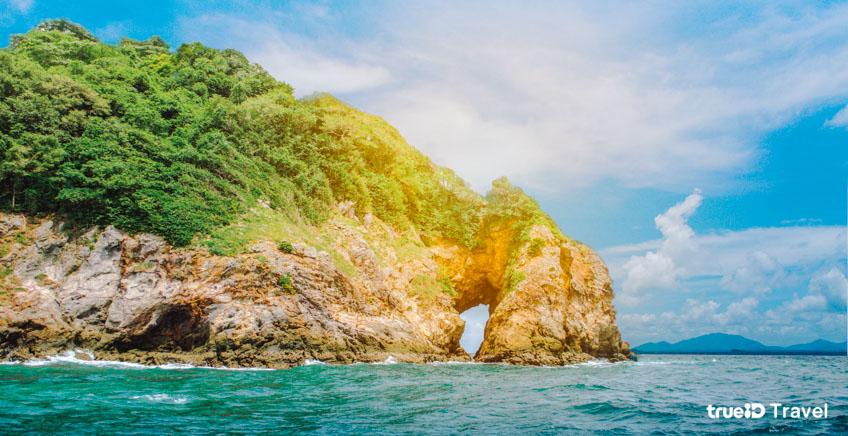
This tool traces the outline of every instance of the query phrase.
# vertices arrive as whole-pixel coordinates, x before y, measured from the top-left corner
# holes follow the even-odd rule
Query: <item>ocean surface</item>
[[[382,364],[325,365],[318,362],[288,370],[226,370],[174,365],[151,367],[124,363],[80,360],[70,354],[49,359],[0,365],[0,433],[67,434],[153,434],[303,433],[320,434],[664,434],[712,433],[733,434],[847,434],[848,430],[848,362],[844,356],[713,356],[663,355],[643,356],[639,362],[608,363],[599,361],[564,367],[515,367],[485,364],[400,364],[390,359]],[[707,416],[707,405],[743,406],[745,402],[774,403],[804,407],[828,405],[828,419],[775,419],[770,412],[762,419],[712,419]]]

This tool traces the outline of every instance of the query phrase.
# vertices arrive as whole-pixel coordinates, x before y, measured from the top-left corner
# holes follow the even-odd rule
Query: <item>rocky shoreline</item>
[[[1,214],[0,225],[0,360],[22,360],[53,355],[72,348],[90,349],[97,359],[153,364],[182,363],[203,366],[286,368],[303,364],[308,359],[329,363],[380,362],[392,356],[400,362],[467,361],[472,357],[458,344],[465,325],[459,313],[478,304],[489,304],[491,315],[477,361],[529,365],[560,365],[600,358],[623,360],[631,356],[628,343],[622,341],[615,322],[610,279],[601,259],[585,245],[555,238],[548,228],[536,225],[531,232],[537,247],[524,247],[518,260],[507,266],[504,251],[512,236],[506,226],[485,236],[483,247],[470,250],[447,241],[434,241],[411,256],[400,256],[394,246],[367,238],[381,231],[389,242],[400,237],[378,220],[352,220],[339,216],[329,223],[340,236],[334,247],[356,271],[343,272],[329,253],[296,241],[288,254],[272,242],[259,241],[237,256],[215,256],[203,247],[174,248],[157,236],[146,234],[129,235],[112,227],[77,229],[57,218]],[[504,275],[518,271],[525,277],[511,289],[501,287]]]

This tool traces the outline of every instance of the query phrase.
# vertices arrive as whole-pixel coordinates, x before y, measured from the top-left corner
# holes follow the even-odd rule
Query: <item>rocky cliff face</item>
[[[342,260],[307,245],[295,243],[288,254],[271,242],[256,241],[246,252],[233,256],[215,256],[200,247],[174,249],[156,235],[128,235],[112,227],[75,229],[58,219],[0,214],[0,359],[25,359],[76,347],[92,349],[97,357],[149,363],[185,362],[203,365],[290,367],[311,358],[333,363],[384,360],[390,355],[401,361],[467,360],[471,358],[458,344],[465,324],[458,314],[478,304],[489,304],[491,315],[477,360],[532,365],[558,365],[600,357],[622,359],[630,353],[615,324],[611,283],[604,264],[592,250],[582,244],[558,238],[546,227],[537,224],[530,232],[531,242],[517,247],[518,255],[508,256],[508,245],[515,244],[514,231],[506,224],[485,234],[479,247],[470,249],[442,240],[423,245],[413,232],[404,236],[370,216],[362,221],[339,214],[325,229],[338,236],[332,247]],[[339,261],[354,265],[355,271],[341,271]],[[395,243],[412,238],[411,246]]]

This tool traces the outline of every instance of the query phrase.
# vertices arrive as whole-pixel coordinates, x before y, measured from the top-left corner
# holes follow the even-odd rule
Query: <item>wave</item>
[[[168,404],[185,404],[190,401],[188,397],[182,396],[177,395],[173,396],[166,394],[154,394],[152,395],[138,395],[130,397],[130,399],[137,400],[142,400],[148,402]]]
[[[236,371],[272,371],[276,370],[272,368],[252,367],[240,367],[230,368],[225,366],[221,367],[200,366],[184,363],[169,363],[158,365],[148,365],[131,362],[107,360],[98,360],[90,350],[78,349],[64,351],[58,355],[48,356],[42,359],[31,359],[23,362],[15,361],[0,362],[3,365],[20,365],[30,367],[37,367],[67,364],[120,369],[148,369],[179,370],[202,369]],[[87,359],[77,357],[80,355],[87,357]]]
[[[435,361],[429,362],[426,364],[436,366],[471,365],[500,365],[500,362],[487,362],[465,361],[458,361],[450,360],[448,361]]]
[[[220,367],[196,366],[193,368],[202,369],[216,370],[231,371],[276,371],[278,370],[273,368],[257,367],[228,367],[224,366]]]
[[[397,358],[391,355],[389,355],[384,361],[378,362],[373,362],[370,364],[375,365],[392,365],[400,363]]]
[[[125,369],[150,369],[175,370],[208,369],[234,371],[273,371],[277,369],[262,367],[225,367],[199,366],[186,363],[169,363],[158,365],[148,365],[132,362],[109,360],[98,360],[90,350],[82,349],[66,350],[58,355],[24,361],[10,361],[0,362],[0,365],[20,365],[34,367],[68,364]],[[679,360],[671,361],[632,361],[612,362],[601,359],[596,359],[585,362],[560,366],[541,366],[535,368],[566,368],[595,367],[599,368],[623,365],[644,366],[703,363],[704,362]],[[435,366],[488,365],[511,366],[501,362],[452,361],[433,361],[426,364]],[[351,364],[392,365],[401,363],[396,357],[389,355],[385,360],[376,362],[356,362]],[[317,359],[305,359],[302,366],[325,365],[329,364]]]
[[[58,355],[52,356],[48,356],[43,359],[32,359],[21,363],[23,366],[34,367],[46,366],[60,364],[72,364],[99,367],[142,369],[150,367],[138,363],[118,361],[102,360],[97,360],[91,351],[76,349],[66,351]],[[77,357],[80,354],[87,356],[90,359],[81,359]]]

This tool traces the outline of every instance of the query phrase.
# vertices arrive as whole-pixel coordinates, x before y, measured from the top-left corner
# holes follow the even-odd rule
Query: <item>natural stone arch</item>
[[[585,360],[591,356],[620,357],[629,353],[629,346],[622,341],[615,322],[615,312],[612,306],[612,285],[606,268],[600,258],[588,247],[576,241],[558,238],[546,226],[535,225],[523,242],[516,242],[513,226],[507,223],[498,228],[489,230],[479,247],[471,250],[454,245],[434,247],[436,259],[449,276],[456,292],[453,302],[458,314],[480,304],[488,305],[490,317],[486,324],[483,342],[474,359],[486,361],[556,365]],[[508,280],[507,275],[517,274],[522,280]],[[536,251],[531,249],[531,241],[535,241]]]

